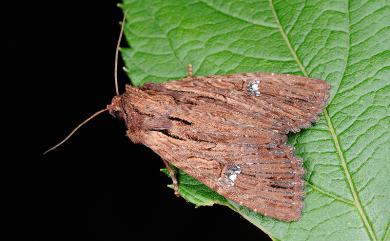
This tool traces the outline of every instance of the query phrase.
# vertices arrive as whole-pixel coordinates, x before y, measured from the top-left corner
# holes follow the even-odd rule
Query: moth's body
[[[147,83],[141,88],[127,86],[124,94],[115,97],[108,107],[110,113],[123,119],[128,127],[127,134],[132,141],[148,146],[165,160],[187,173],[225,197],[264,215],[286,221],[299,220],[303,204],[303,185],[304,187],[302,161],[294,155],[293,148],[286,144],[287,132],[296,132],[314,122],[324,107],[329,94],[329,87],[324,81],[300,76],[258,73],[245,73],[230,75],[219,75],[204,77],[190,77],[177,81],[172,81],[162,84]]]

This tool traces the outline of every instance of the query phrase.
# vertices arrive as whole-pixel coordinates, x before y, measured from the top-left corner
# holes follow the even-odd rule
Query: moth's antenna
[[[119,53],[120,45],[124,30],[125,22],[127,14],[127,10],[124,14],[121,26],[121,28],[117,44],[116,49],[115,56],[115,60],[114,75],[115,85],[116,95],[119,96],[118,79],[118,63]]]
[[[78,131],[79,127],[80,128],[94,118],[104,112],[108,111],[110,109],[106,108],[101,110],[100,110],[93,114],[81,123],[76,127],[62,140],[57,144],[44,152],[44,155],[51,151],[55,150],[57,148],[66,142],[74,133]],[[119,95],[118,82],[118,78],[117,74],[119,53],[120,43],[123,35],[125,23],[125,20],[127,15],[127,11],[126,10],[123,17],[122,24],[116,48],[115,57],[115,65],[114,72],[115,88],[117,97]]]
[[[45,150],[44,155],[53,150],[54,150],[66,142],[78,129],[91,120],[100,114],[104,112],[110,110],[107,108],[100,110],[93,114],[81,123],[76,127],[62,140],[57,144],[46,151]]]

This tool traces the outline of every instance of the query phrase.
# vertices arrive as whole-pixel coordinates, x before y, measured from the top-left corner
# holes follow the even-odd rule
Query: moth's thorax
[[[107,106],[111,115],[124,121],[127,127],[127,134],[134,143],[143,143],[143,135],[149,131],[163,131],[169,129],[171,126],[169,116],[165,110],[169,109],[170,106],[162,100],[155,98],[142,90],[131,86],[126,86],[126,92],[119,96],[114,97],[110,105]]]

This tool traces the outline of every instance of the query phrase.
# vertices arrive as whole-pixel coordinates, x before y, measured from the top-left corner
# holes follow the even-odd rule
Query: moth
[[[286,144],[287,134],[308,127],[317,120],[328,99],[330,86],[322,80],[285,74],[263,73],[245,73],[226,75],[212,75],[204,77],[193,77],[190,70],[187,78],[162,84],[148,83],[139,88],[127,85],[125,93],[114,97],[111,104],[106,107],[112,115],[124,121],[127,127],[127,135],[132,142],[145,145],[158,154],[166,164],[173,180],[174,188],[178,194],[178,184],[170,165],[177,167],[223,196],[258,213],[284,221],[294,221],[300,218],[303,205],[304,170],[302,166],[302,159],[295,156],[293,147]]]
[[[302,160],[294,154],[294,148],[286,144],[288,132],[297,132],[315,122],[327,103],[330,87],[325,81],[301,76],[269,73],[245,73],[199,77],[192,76],[192,66],[189,65],[187,78],[160,83],[148,83],[139,88],[128,85],[124,94],[119,94],[117,82],[117,67],[118,51],[124,25],[122,25],[116,52],[115,73],[116,95],[107,107],[97,112],[79,125],[65,138],[59,143],[45,152],[52,151],[69,139],[80,127],[96,116],[107,111],[112,115],[124,121],[127,127],[127,135],[132,142],[142,144],[150,148],[162,158],[172,178],[175,193],[179,195],[179,184],[171,165],[177,167],[228,199],[266,216],[285,221],[294,221],[300,218],[303,206],[304,186]]]

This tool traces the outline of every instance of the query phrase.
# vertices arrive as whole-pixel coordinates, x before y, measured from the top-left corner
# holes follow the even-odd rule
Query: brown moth
[[[188,77],[181,80],[167,82],[162,84],[148,83],[139,88],[127,85],[125,93],[115,96],[107,108],[113,116],[118,117],[124,121],[127,127],[127,134],[132,142],[145,145],[161,156],[171,174],[176,192],[178,191],[177,182],[169,163],[182,170],[225,197],[266,216],[285,221],[294,221],[300,218],[303,205],[304,186],[302,160],[294,155],[294,148],[286,144],[288,132],[297,132],[302,128],[308,127],[317,120],[328,99],[330,86],[322,80],[285,74],[261,73],[246,73],[226,75],[212,75],[204,77],[192,77],[190,68]]]
[[[262,73],[246,73],[226,75],[212,75],[204,77],[193,77],[191,64],[188,70],[188,77],[181,80],[170,81],[162,84],[148,83],[139,88],[127,85],[125,93],[119,95],[117,80],[118,51],[123,29],[123,23],[117,45],[114,80],[117,94],[110,105],[94,114],[79,125],[59,143],[45,152],[50,152],[64,143],[83,125],[98,115],[106,111],[123,120],[127,127],[127,134],[131,141],[147,146],[160,155],[172,177],[175,193],[179,193],[178,184],[174,172],[170,165],[174,165],[225,197],[263,215],[285,221],[294,221],[300,218],[303,205],[304,186],[302,160],[295,156],[293,147],[286,144],[288,132],[297,132],[302,128],[308,127],[317,120],[329,97],[330,86],[322,80],[286,74]]]

